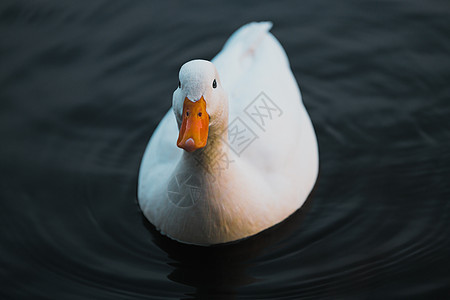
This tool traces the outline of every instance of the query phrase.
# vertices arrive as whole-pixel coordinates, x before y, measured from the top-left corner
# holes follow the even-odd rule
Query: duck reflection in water
[[[235,242],[205,247],[180,243],[163,235],[143,216],[142,220],[145,226],[152,235],[155,244],[168,254],[167,264],[175,269],[168,275],[169,279],[177,283],[190,286],[197,290],[193,293],[186,293],[187,296],[215,299],[234,297],[239,287],[244,287],[260,280],[252,276],[249,271],[256,263],[259,258],[270,253],[271,249],[282,247],[289,238],[299,229],[311,206],[313,194],[312,192],[303,206],[288,218],[282,222],[254,236]]]

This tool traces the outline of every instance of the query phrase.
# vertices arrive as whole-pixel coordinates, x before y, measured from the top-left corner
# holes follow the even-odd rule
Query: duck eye
[[[181,82],[179,80],[178,85],[178,87],[181,88]]]
[[[201,117],[202,115],[201,111],[200,113],[199,111],[198,116]]]
[[[189,112],[187,110],[186,115],[187,116],[189,116]]]
[[[212,84],[212,87],[215,88],[217,87],[217,83],[215,78]]]

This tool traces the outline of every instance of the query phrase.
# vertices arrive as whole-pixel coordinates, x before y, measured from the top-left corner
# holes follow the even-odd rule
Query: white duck
[[[269,21],[245,25],[231,36],[220,53],[211,62],[204,60],[194,60],[184,64],[179,71],[179,85],[173,94],[173,110],[167,113],[153,134],[143,157],[139,173],[138,200],[144,215],[164,234],[181,242],[202,245],[208,245],[233,241],[253,235],[282,221],[301,207],[315,184],[318,171],[318,151],[316,137],[309,117],[302,103],[299,88],[291,71],[287,57],[281,45],[269,31],[272,25]]]

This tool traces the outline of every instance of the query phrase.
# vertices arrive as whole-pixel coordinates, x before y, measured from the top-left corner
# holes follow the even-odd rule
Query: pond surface
[[[215,5],[205,1],[186,2],[114,1],[64,2],[60,1],[4,1],[0,5],[0,248],[0,299],[158,299],[162,298],[315,299],[444,299],[450,292],[450,7],[449,1],[321,1],[283,2],[261,1],[245,4],[237,0]],[[230,34],[243,24],[256,20],[274,21],[273,33],[285,48],[317,133],[320,151],[320,174],[314,191],[305,205],[285,222],[255,237],[233,245],[209,248],[182,245],[162,236],[143,217],[136,200],[138,169],[147,143],[158,123],[170,107],[172,94],[178,83],[178,69],[186,61],[196,58],[212,59]]]

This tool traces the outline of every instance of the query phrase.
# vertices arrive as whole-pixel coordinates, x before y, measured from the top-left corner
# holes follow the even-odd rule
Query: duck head
[[[228,121],[228,105],[226,93],[223,89],[216,69],[213,63],[205,60],[193,60],[184,64],[179,71],[179,82],[178,87],[173,94],[173,101],[172,105],[179,128],[179,134],[177,142],[177,146],[188,152],[192,152],[206,146],[211,135],[211,131],[215,132],[218,128],[222,128],[224,124]]]

